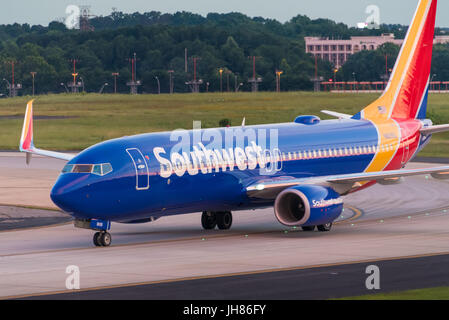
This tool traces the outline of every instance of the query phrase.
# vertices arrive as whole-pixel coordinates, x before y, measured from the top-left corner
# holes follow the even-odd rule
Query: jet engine
[[[340,216],[343,210],[343,201],[339,194],[331,188],[322,186],[312,185],[302,185],[287,189],[280,193],[276,198],[274,208],[276,217],[281,224],[292,227],[295,226],[301,227],[323,225],[331,223]]]

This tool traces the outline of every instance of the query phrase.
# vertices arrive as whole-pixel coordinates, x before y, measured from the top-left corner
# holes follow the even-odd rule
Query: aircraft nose
[[[62,175],[58,180],[52,189],[50,196],[53,202],[60,208],[64,211],[70,213],[74,213],[78,211],[80,204],[79,192],[82,187],[82,179],[75,179],[67,175]]]

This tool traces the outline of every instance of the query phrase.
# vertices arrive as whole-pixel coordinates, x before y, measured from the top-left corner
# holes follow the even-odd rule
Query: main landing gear
[[[216,228],[217,227],[221,230],[228,230],[231,228],[233,219],[232,217],[232,213],[228,211],[222,212],[214,212],[206,211],[202,213],[201,224],[202,222],[202,227],[206,230],[211,230]]]
[[[315,230],[316,226],[318,230],[318,231],[323,232],[329,232],[332,228],[333,223],[327,223],[329,224],[314,226],[306,226],[302,227],[302,230],[307,232],[311,232]]]

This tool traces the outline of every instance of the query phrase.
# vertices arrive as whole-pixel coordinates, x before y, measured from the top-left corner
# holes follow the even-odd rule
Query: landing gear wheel
[[[217,218],[217,225],[220,230],[228,230],[231,228],[233,219],[232,214],[231,212],[221,212],[216,214]]]
[[[102,246],[100,242],[101,233],[100,232],[96,232],[93,237],[93,242],[96,247],[98,247]]]
[[[211,212],[203,212],[202,215],[201,219],[202,227],[206,230],[210,230],[214,229],[217,225],[217,218],[215,213]]]
[[[315,226],[305,226],[301,228],[303,229],[302,230],[307,232],[311,232],[315,230]]]
[[[318,228],[319,231],[322,232],[329,232],[331,229],[333,224],[331,223],[330,223],[323,225],[319,225]]]
[[[108,232],[103,232],[105,233],[101,233],[101,235],[99,239],[101,244],[103,247],[107,247],[111,245],[112,241],[112,237],[111,236]]]

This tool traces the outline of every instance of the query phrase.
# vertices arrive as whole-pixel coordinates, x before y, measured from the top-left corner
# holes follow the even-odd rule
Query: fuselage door
[[[133,162],[135,168],[136,174],[136,190],[149,190],[149,170],[148,165],[142,153],[139,149],[135,148],[131,148],[126,150]]]

